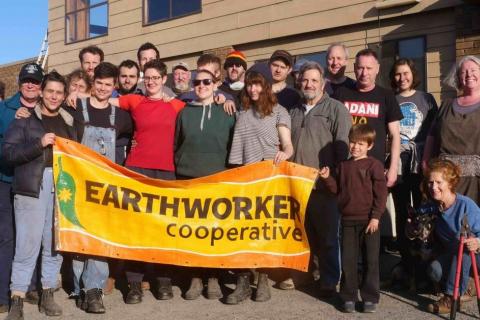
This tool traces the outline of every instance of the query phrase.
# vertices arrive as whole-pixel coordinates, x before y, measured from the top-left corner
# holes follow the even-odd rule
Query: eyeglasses
[[[157,81],[161,79],[163,77],[159,76],[154,76],[150,77],[144,77],[144,82],[155,81]]]
[[[194,81],[193,79],[193,84],[195,87],[201,85],[199,84],[203,84],[205,86],[211,85],[213,82],[213,80],[211,79],[195,79]]]

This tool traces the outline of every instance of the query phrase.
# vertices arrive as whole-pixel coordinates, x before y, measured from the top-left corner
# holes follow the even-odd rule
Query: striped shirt
[[[229,159],[230,164],[242,165],[261,161],[274,159],[275,155],[280,149],[280,141],[278,127],[285,126],[290,129],[291,127],[291,121],[290,116],[285,108],[278,104],[273,109],[272,114],[261,118],[259,114],[251,108],[245,111],[238,111]]]

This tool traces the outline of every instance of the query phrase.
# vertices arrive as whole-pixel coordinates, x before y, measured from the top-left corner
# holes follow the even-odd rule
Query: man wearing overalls
[[[109,104],[108,100],[112,95],[118,76],[118,70],[116,66],[107,62],[102,62],[95,68],[94,73],[92,91],[92,97],[78,100],[76,110],[71,110],[83,131],[81,143],[115,162],[115,148],[117,138],[121,135],[130,135],[133,130],[132,120],[128,113]],[[74,256],[73,260],[74,282],[74,291],[71,295],[77,300],[77,306],[90,313],[105,313],[103,302],[103,289],[109,274],[109,266],[106,258],[87,256]]]

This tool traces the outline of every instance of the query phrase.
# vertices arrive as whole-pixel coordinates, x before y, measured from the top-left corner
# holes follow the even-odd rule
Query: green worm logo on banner
[[[67,172],[63,170],[62,163],[62,159],[61,155],[58,159],[59,172],[56,183],[56,192],[58,201],[58,205],[62,214],[69,221],[75,225],[83,229],[84,228],[78,219],[75,209],[75,196],[76,188],[74,180],[72,176]]]

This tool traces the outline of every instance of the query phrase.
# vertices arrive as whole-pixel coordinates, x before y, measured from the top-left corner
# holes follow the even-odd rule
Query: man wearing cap
[[[288,76],[292,70],[293,62],[293,58],[289,52],[285,50],[276,50],[272,55],[269,60],[269,65],[273,80],[272,90],[276,95],[279,104],[286,108],[288,110],[290,110],[299,103],[301,96],[295,89],[288,86],[286,80]]]
[[[219,88],[219,89],[232,95],[235,99],[235,103],[238,108],[240,105],[240,94],[244,86],[245,73],[247,69],[247,63],[245,55],[240,51],[231,51],[227,56],[224,63],[224,70],[226,70],[226,76],[225,80]]]
[[[191,73],[189,70],[189,65],[184,62],[178,62],[173,66],[172,71],[174,87],[172,89],[176,95],[180,95],[186,92],[192,91],[190,84],[191,77]]]
[[[325,90],[327,91],[327,93],[335,98],[336,91],[341,87],[345,87],[351,89],[355,89],[355,80],[344,75],[348,61],[348,51],[347,47],[343,44],[339,43],[333,43],[328,47],[327,52],[326,58],[327,70],[327,82]]]
[[[0,312],[8,312],[10,275],[14,251],[14,235],[13,214],[11,190],[11,184],[13,177],[13,168],[7,165],[0,159]],[[3,101],[0,101],[0,143],[3,143],[4,134],[12,121],[14,120],[16,111],[23,106],[30,110],[34,108],[40,95],[40,86],[44,74],[42,69],[38,64],[32,63],[27,63],[21,69],[19,75],[19,91],[13,96]]]

